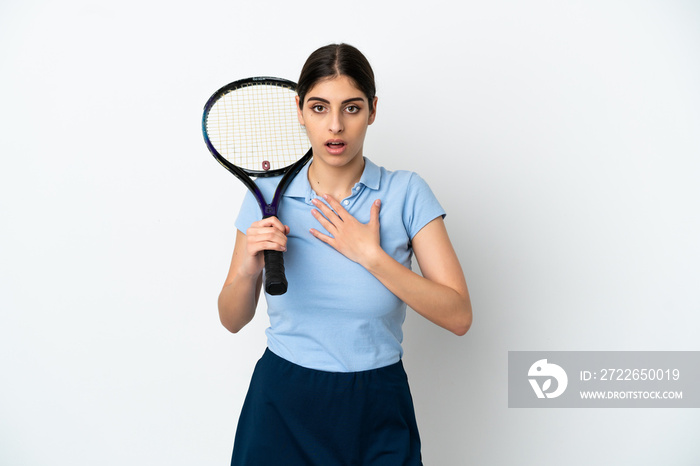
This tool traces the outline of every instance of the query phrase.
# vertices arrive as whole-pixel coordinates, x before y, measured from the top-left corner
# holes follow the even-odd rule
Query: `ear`
[[[296,107],[298,120],[301,125],[305,127],[305,125],[301,109],[300,108],[300,100],[298,94],[295,98]]]
[[[368,123],[368,125],[370,125],[374,122],[376,115],[378,98],[375,96],[373,100],[373,108],[372,112],[369,116]]]

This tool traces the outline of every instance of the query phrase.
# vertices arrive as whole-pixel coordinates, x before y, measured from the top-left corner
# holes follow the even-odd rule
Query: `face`
[[[367,128],[375,119],[377,100],[375,96],[372,112],[366,95],[354,85],[353,81],[345,75],[319,81],[308,92],[300,110],[297,96],[297,106],[299,122],[306,127],[307,134],[312,144],[315,161],[338,167],[341,167],[362,158],[363,145]]]

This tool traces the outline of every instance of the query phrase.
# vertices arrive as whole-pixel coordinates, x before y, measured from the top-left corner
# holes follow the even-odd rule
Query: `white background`
[[[234,219],[245,189],[210,156],[201,140],[200,121],[203,103],[221,84],[250,75],[274,75],[295,80],[307,55],[322,44],[344,41],[359,47],[370,59],[378,78],[379,114],[367,137],[366,155],[387,168],[416,170],[428,181],[448,212],[447,226],[466,273],[474,306],[474,325],[465,337],[455,337],[411,313],[405,326],[405,358],[422,434],[425,465],[698,465],[700,460],[698,409],[508,409],[507,404],[507,351],[512,350],[699,350],[700,231],[700,6],[695,1],[440,1],[264,2],[123,0],[119,2],[3,0],[0,13],[0,465],[223,465],[229,462],[235,424],[254,363],[264,348],[265,309],[238,335],[230,335],[218,322],[215,300],[227,270],[235,232]]]

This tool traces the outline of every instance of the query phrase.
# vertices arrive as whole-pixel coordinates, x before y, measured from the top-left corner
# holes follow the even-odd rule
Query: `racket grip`
[[[281,295],[286,293],[288,284],[285,275],[283,256],[282,252],[276,251],[264,250],[265,268],[265,291],[271,295]]]

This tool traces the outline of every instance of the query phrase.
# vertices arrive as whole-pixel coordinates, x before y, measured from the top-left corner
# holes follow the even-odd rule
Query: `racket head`
[[[213,156],[230,171],[240,178],[242,174],[252,177],[263,177],[276,176],[284,173],[308,152],[311,146],[304,128],[298,121],[296,99],[296,83],[285,79],[272,77],[252,77],[231,82],[215,92],[205,104],[202,125],[205,142]]]

